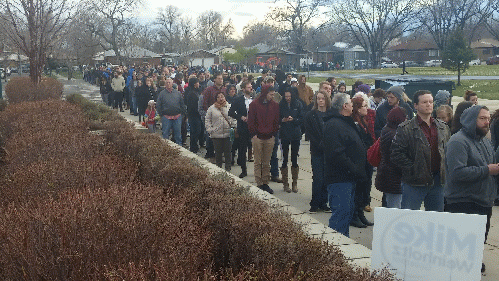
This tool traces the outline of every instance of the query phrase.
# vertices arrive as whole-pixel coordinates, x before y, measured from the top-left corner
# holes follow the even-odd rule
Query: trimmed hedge
[[[131,125],[111,113],[103,111],[76,96],[67,98],[76,104],[85,103],[81,108],[63,101],[49,101],[11,104],[0,115],[0,132],[3,136],[8,153],[5,164],[0,169],[4,175],[0,181],[1,202],[0,231],[0,279],[9,280],[42,279],[111,280],[351,280],[394,280],[386,271],[373,273],[366,269],[356,269],[349,265],[337,247],[309,237],[286,215],[269,207],[266,203],[252,197],[242,188],[225,181],[216,180],[200,168],[192,165],[190,160],[179,156],[178,150],[168,145],[156,135],[136,132]],[[88,116],[95,116],[93,112],[101,112],[95,120],[105,131],[104,136],[90,135]]]
[[[9,103],[18,103],[28,101],[37,101],[51,99],[61,99],[63,92],[63,84],[54,78],[48,77],[42,77],[40,83],[36,84],[28,77],[12,77],[5,88],[5,93],[8,98]]]

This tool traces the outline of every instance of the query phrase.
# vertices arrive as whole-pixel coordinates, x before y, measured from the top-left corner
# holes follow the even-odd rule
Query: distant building
[[[394,62],[398,63],[402,63],[404,61],[413,61],[420,64],[430,60],[437,60],[441,59],[441,55],[440,51],[438,47],[435,43],[427,41],[421,40],[408,40],[391,47],[388,49],[387,54],[388,58]]]
[[[153,65],[157,65],[161,64],[162,56],[147,49],[136,46],[130,46],[119,50],[121,54],[121,59],[116,55],[114,50],[108,50],[103,52],[97,53],[94,57],[94,61],[97,63],[110,63],[114,65],[125,64],[134,64],[138,65],[146,63]]]
[[[471,43],[471,47],[473,51],[477,56],[477,59],[480,59],[480,61],[485,61],[489,58],[496,55],[499,55],[499,41],[489,38],[487,39],[482,39],[475,41]]]
[[[344,50],[344,69],[352,70],[353,69],[361,69],[368,68],[369,66],[369,56],[365,49],[359,45],[354,46],[354,47]]]

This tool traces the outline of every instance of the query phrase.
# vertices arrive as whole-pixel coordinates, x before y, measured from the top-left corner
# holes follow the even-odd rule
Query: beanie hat
[[[399,124],[400,124],[406,120],[406,113],[404,108],[398,107],[394,107],[394,108],[390,110],[387,116],[387,126],[391,128],[397,128]]]
[[[363,85],[359,85],[356,89],[358,91],[360,91],[366,94],[369,94],[371,90],[371,87],[370,86],[366,84],[361,84]]]
[[[401,86],[392,86],[387,90],[387,94],[390,93],[391,93],[400,101],[398,102],[403,102],[402,96],[404,92],[404,88]]]

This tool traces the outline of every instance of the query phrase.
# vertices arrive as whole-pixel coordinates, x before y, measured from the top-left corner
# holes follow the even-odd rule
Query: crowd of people
[[[346,83],[331,77],[319,84],[319,91],[314,92],[303,75],[296,77],[289,73],[263,71],[258,79],[246,73],[211,72],[184,67],[121,67],[114,69],[102,69],[85,73],[85,80],[99,82],[103,102],[118,110],[130,110],[130,114],[137,115],[152,132],[160,122],[163,137],[198,153],[201,147],[206,147],[206,158],[215,158],[216,165],[229,171],[236,162],[241,168],[241,179],[247,176],[247,162],[254,162],[254,175],[258,188],[273,194],[269,181],[281,183],[285,192],[298,192],[300,143],[309,140],[313,178],[309,213],[331,212],[328,226],[349,237],[349,226],[364,228],[374,224],[365,217],[365,211],[370,211],[372,179],[375,170],[374,187],[383,193],[383,207],[419,210],[423,203],[425,210],[487,215],[487,236],[494,204],[498,204],[496,176],[499,172],[497,148],[499,144],[499,110],[491,115],[488,108],[478,104],[478,94],[468,90],[462,102],[453,109],[450,103],[451,95],[447,90],[440,90],[435,96],[427,90],[416,91],[410,100],[402,86],[393,86],[385,91],[357,81],[348,92]],[[367,159],[367,152],[376,142],[379,146],[380,163],[374,168]],[[281,150],[281,166],[278,158],[279,146]],[[191,133],[187,144],[187,127]],[[491,138],[486,137],[491,127]]]

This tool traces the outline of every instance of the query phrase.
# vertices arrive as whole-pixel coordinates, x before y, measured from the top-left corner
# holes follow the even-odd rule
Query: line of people
[[[230,171],[237,152],[237,164],[241,166],[241,178],[247,176],[247,162],[254,159],[254,174],[258,187],[270,193],[274,192],[269,185],[270,181],[281,182],[285,192],[299,192],[298,180],[299,174],[298,157],[303,134],[310,143],[311,162],[313,177],[310,212],[332,212],[329,226],[348,237],[349,226],[362,227],[373,225],[364,215],[364,211],[369,210],[373,168],[367,161],[367,149],[379,139],[381,160],[376,173],[374,186],[383,193],[383,206],[419,210],[424,202],[425,210],[472,213],[488,215],[487,232],[490,225],[490,218],[497,193],[496,176],[499,172],[496,151],[499,142],[498,111],[493,115],[492,142],[487,138],[491,117],[487,108],[479,105],[476,93],[467,91],[464,102],[457,105],[455,115],[450,105],[450,93],[441,90],[434,96],[427,90],[416,91],[411,101],[401,86],[394,86],[385,91],[378,89],[372,91],[370,86],[358,81],[352,87],[352,91],[347,92],[344,82],[337,84],[334,78],[321,82],[317,94],[307,85],[305,75],[295,78],[288,73],[280,83],[276,83],[275,76],[265,70],[256,82],[248,75],[215,74],[212,80],[205,78],[211,74],[178,69],[163,68],[161,73],[142,68],[129,70],[129,78],[124,85],[130,89],[131,114],[147,115],[147,120],[161,118],[163,138],[169,138],[171,132],[176,143],[182,146],[187,141],[182,129],[188,121],[190,129],[190,150],[195,153],[205,144],[208,158],[215,157],[217,165]],[[119,92],[123,82],[119,77],[124,70],[117,71],[110,83],[113,92]],[[279,144],[282,152],[282,165],[278,167]],[[155,112],[151,114],[154,104],[147,105],[150,100],[157,102]],[[106,82],[102,81],[101,87],[108,87]]]

